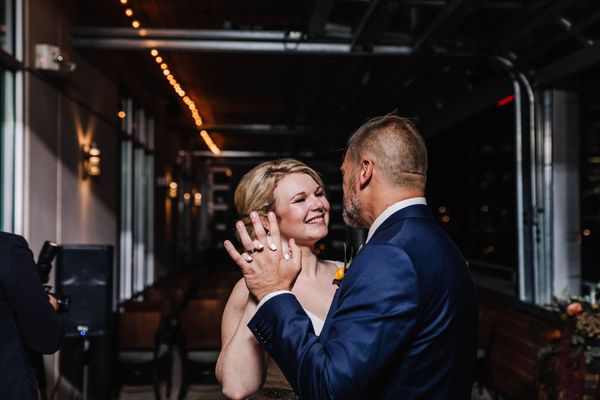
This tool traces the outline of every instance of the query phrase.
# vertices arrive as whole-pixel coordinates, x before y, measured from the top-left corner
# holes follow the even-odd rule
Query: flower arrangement
[[[539,367],[539,379],[543,394],[540,398],[551,399],[596,399],[600,372],[600,311],[597,304],[591,303],[583,298],[575,297],[568,300],[555,299],[549,308],[559,315],[559,326],[547,331],[544,336],[547,345],[538,352]]]

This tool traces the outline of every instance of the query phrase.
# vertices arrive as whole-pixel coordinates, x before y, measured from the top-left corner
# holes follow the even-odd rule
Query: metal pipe
[[[104,48],[126,50],[142,50],[156,48],[166,50],[204,52],[265,53],[312,54],[367,55],[400,55],[405,56],[413,54],[413,48],[409,46],[398,46],[390,45],[374,46],[371,52],[351,52],[351,44],[340,43],[284,41],[279,42],[271,41],[253,41],[197,40],[163,39],[129,38],[80,38],[74,37],[73,46],[87,48]]]
[[[534,290],[536,281],[540,274],[540,261],[535,241],[538,235],[537,231],[537,224],[539,223],[537,201],[537,191],[539,184],[537,180],[536,160],[538,159],[537,154],[535,123],[535,96],[530,83],[526,76],[515,68],[511,60],[501,56],[493,56],[492,59],[506,68],[513,81],[513,85],[515,89],[515,106],[516,144],[517,214],[519,273],[519,296],[520,300],[536,301]],[[529,150],[530,162],[534,165],[529,167],[530,189],[530,199],[529,204],[525,204],[525,200],[523,168],[523,123],[521,91],[522,84],[529,104]],[[525,228],[523,218],[526,205],[529,209],[532,217],[530,231],[531,243],[526,244]],[[530,275],[526,269],[528,246],[533,246],[530,251],[532,265],[533,269]]]
[[[77,27],[72,30],[73,37],[78,39],[89,38],[97,39],[102,38],[110,39],[115,38],[178,39],[188,40],[192,41],[197,40],[237,40],[260,41],[297,41],[301,39],[293,39],[298,35],[290,35],[290,31],[268,30],[222,30],[216,29],[212,30],[202,29],[167,29],[147,28],[136,30],[131,28],[117,27],[112,28],[96,27]]]

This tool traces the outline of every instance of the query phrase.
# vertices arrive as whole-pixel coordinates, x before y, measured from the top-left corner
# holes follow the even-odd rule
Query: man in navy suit
[[[372,119],[359,128],[351,137],[342,167],[344,196],[344,219],[350,227],[369,228],[366,244],[356,256],[337,290],[320,337],[314,335],[310,320],[290,290],[301,267],[298,251],[292,239],[289,244],[291,257],[282,253],[281,242],[274,252],[267,245],[279,241],[276,218],[269,214],[270,237],[266,236],[259,219],[252,218],[259,243],[244,243],[245,249],[255,247],[251,257],[243,257],[228,244],[227,250],[242,269],[248,288],[259,301],[258,310],[248,325],[260,343],[275,360],[302,399],[469,399],[474,377],[477,340],[477,312],[475,291],[466,262],[452,241],[437,224],[424,198],[427,166],[427,155],[424,141],[411,122],[401,117],[389,115]]]

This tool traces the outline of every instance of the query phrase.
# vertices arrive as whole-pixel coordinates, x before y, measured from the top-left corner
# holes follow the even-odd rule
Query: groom
[[[294,243],[290,241],[291,256],[282,253],[275,216],[269,214],[270,236],[265,237],[259,218],[253,217],[258,240],[250,258],[244,258],[230,246],[226,249],[242,269],[248,288],[259,299],[259,307],[248,326],[264,348],[275,360],[302,399],[469,399],[474,377],[477,340],[477,313],[475,291],[466,262],[452,241],[437,224],[424,198],[427,164],[427,155],[424,141],[411,122],[398,116],[389,115],[369,120],[351,136],[343,164],[344,220],[353,228],[369,228],[366,244],[354,259],[336,293],[320,336],[314,334],[310,320],[290,290],[301,267],[301,257]]]

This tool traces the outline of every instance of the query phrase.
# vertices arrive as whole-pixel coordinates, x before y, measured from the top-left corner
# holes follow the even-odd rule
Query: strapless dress
[[[269,358],[267,366],[265,383],[261,391],[251,398],[257,400],[269,400],[273,399],[286,400],[295,400],[299,399],[298,395],[295,393],[277,364],[272,358]],[[324,324],[324,321],[309,311],[305,310],[306,314],[310,317],[316,336],[320,334]]]

